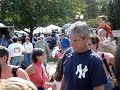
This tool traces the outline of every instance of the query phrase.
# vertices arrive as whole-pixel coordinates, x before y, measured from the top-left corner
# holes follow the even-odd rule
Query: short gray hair
[[[80,35],[80,37],[84,39],[89,36],[90,36],[90,33],[88,25],[84,22],[78,21],[74,23],[70,26],[68,33],[68,35],[74,34],[79,35]]]

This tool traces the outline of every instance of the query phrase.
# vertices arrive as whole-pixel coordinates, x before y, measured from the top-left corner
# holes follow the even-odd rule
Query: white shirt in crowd
[[[9,45],[8,48],[10,55],[10,57],[21,56],[22,54],[25,50],[22,44],[18,43],[13,43]]]
[[[26,41],[23,45],[25,49],[25,53],[31,53],[33,49],[33,47],[32,43],[28,42],[30,43],[26,43]]]

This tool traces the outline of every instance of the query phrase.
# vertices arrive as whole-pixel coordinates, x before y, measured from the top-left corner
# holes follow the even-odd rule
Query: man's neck
[[[90,48],[87,47],[83,48],[83,49],[76,52],[77,53],[83,53],[89,50],[89,49]]]

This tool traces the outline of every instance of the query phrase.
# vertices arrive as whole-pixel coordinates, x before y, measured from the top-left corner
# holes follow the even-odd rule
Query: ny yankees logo
[[[77,70],[75,74],[78,75],[79,72],[79,74],[78,78],[83,79],[81,78],[85,78],[85,75],[88,70],[87,66],[86,65],[84,69],[82,69],[82,64],[80,64],[77,66]]]

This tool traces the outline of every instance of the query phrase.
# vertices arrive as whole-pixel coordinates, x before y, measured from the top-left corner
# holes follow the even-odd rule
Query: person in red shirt
[[[97,31],[102,28],[106,30],[107,32],[107,36],[110,36],[112,40],[113,38],[113,34],[110,26],[108,24],[107,26],[106,19],[107,21],[106,16],[102,15],[100,17],[99,15],[97,19],[99,26],[97,30]]]

